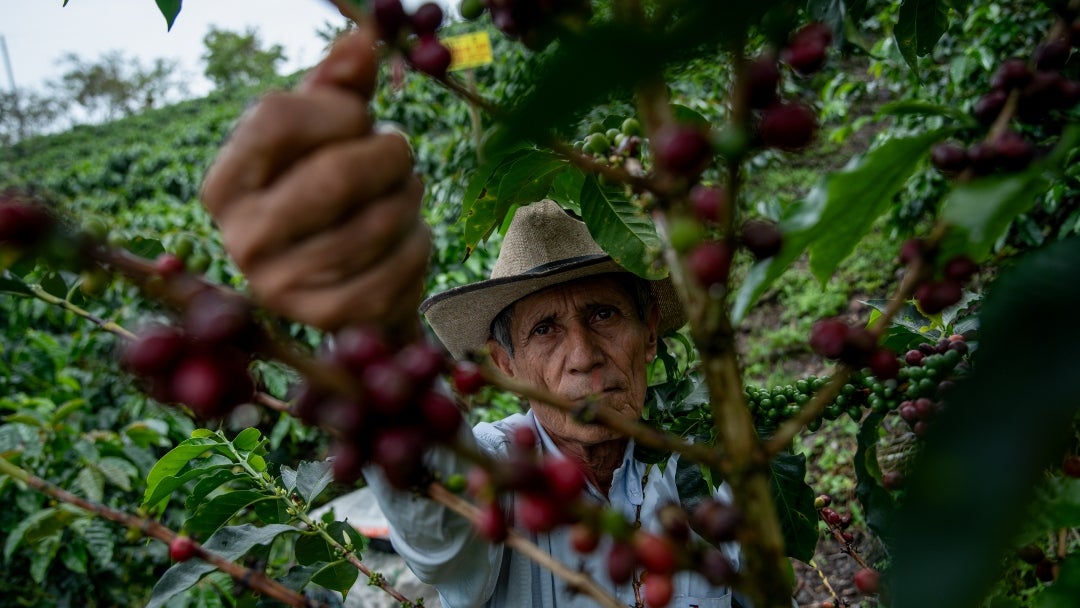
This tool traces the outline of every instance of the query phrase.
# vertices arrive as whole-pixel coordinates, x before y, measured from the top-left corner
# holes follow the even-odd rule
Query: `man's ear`
[[[508,377],[514,377],[510,363],[511,358],[509,354],[503,346],[493,339],[488,339],[487,343],[487,347],[492,360],[502,373]]]

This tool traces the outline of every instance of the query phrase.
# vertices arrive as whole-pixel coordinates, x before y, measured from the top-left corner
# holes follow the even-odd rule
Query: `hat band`
[[[586,254],[569,258],[565,258],[548,262],[534,267],[522,273],[527,275],[536,274],[541,274],[551,270],[595,259],[607,258],[608,256],[604,254]]]

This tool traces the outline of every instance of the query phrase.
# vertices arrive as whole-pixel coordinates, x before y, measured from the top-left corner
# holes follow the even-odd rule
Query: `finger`
[[[357,213],[357,206],[373,201],[401,187],[412,175],[411,152],[405,139],[396,133],[387,133],[325,147],[296,163],[276,181],[273,188],[243,199],[225,211],[221,222],[224,237],[237,264],[242,268],[253,265],[262,258],[314,234],[335,228]]]
[[[361,210],[338,227],[320,232],[294,246],[282,250],[272,257],[258,262],[248,274],[254,285],[268,293],[280,293],[305,289],[316,289],[348,281],[355,275],[362,274],[392,255],[395,249],[407,245],[407,241],[419,220],[418,215],[423,189],[418,178],[413,178],[401,189]]]
[[[306,77],[300,86],[300,91],[308,91],[322,87],[334,87],[348,90],[357,93],[366,99],[370,98],[374,91],[378,67],[378,52],[375,44],[377,40],[371,27],[362,27],[336,42],[326,58],[315,67]]]
[[[384,325],[397,326],[415,322],[431,247],[430,232],[426,224],[418,221],[402,246],[396,248],[382,263],[365,273],[357,275],[348,281],[320,289],[291,291],[280,295],[271,302],[264,302],[268,307],[288,317],[331,331],[353,324],[379,323]]]
[[[366,134],[371,131],[371,119],[364,101],[357,96],[338,90],[326,88],[306,94],[288,93],[275,93],[267,96],[244,118],[223,149],[208,174],[203,187],[202,200],[212,215],[219,216],[229,203],[245,194],[265,187],[283,168],[318,147]]]

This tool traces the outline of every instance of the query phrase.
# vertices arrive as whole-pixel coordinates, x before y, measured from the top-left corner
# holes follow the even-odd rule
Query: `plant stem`
[[[57,297],[49,293],[42,287],[36,284],[31,284],[27,286],[34,295],[34,296],[46,302],[60,307],[76,315],[92,322],[104,330],[115,334],[127,339],[134,339],[136,335],[114,322],[105,320],[99,317],[63,298]]]
[[[5,459],[0,457],[0,472],[20,481],[50,497],[106,519],[140,531],[144,535],[170,544],[179,535],[158,522],[139,517],[99,504],[86,500],[33,475]],[[237,581],[257,592],[291,606],[302,608],[325,607],[322,603],[311,600],[266,576],[264,572],[246,568],[204,548],[201,544],[195,543],[195,556],[211,564]]]
[[[601,587],[589,576],[583,572],[575,570],[557,560],[514,530],[509,530],[505,543],[507,547],[531,559],[566,581],[570,588],[588,594],[602,606],[609,608],[627,608],[607,591]],[[438,483],[431,483],[427,489],[429,496],[470,521],[476,521],[479,516],[479,511],[474,505],[454,494]]]

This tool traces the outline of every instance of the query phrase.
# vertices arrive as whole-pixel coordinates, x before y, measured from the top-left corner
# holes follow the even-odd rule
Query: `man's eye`
[[[615,316],[615,310],[612,308],[601,308],[596,311],[595,316],[596,320],[606,320],[611,318]]]
[[[546,335],[550,332],[550,325],[538,325],[533,329],[532,334],[537,336],[541,336]]]

